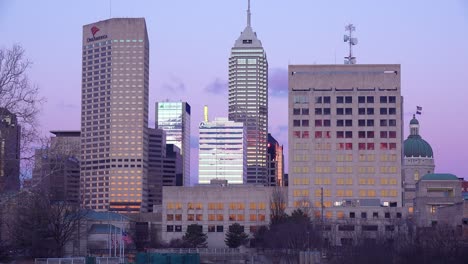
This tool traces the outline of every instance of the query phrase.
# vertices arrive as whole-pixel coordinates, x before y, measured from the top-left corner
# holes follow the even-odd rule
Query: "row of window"
[[[245,203],[236,202],[232,202],[228,204],[228,208],[232,210],[244,210],[245,208]],[[261,210],[265,210],[266,208],[266,203],[262,202],[257,203],[253,202],[249,203],[249,209],[252,210],[260,209]],[[186,208],[190,210],[202,210],[204,205],[203,203],[194,203],[188,202]],[[211,210],[224,210],[225,204],[223,203],[208,203],[208,209]],[[174,203],[175,202],[168,202],[167,205],[167,209],[182,209],[182,203],[178,202]]]
[[[187,221],[203,221],[204,219],[203,214],[187,214]],[[207,220],[210,221],[224,221],[224,215],[222,214],[208,214],[207,216]],[[245,215],[243,214],[229,214],[228,216],[228,220],[231,221],[245,221]],[[266,217],[265,214],[249,214],[249,221],[265,221]],[[167,214],[166,216],[166,220],[169,221],[182,221],[182,214]]]
[[[329,96],[316,96],[315,99],[315,103],[318,104],[330,104],[331,102],[331,97]],[[337,96],[336,99],[336,103],[342,103],[349,104],[353,103],[353,97],[351,96]],[[379,98],[379,102],[382,103],[396,103],[396,96],[380,96]],[[375,96],[358,96],[358,103],[374,103]]]
[[[398,182],[396,178],[380,178],[379,180],[381,185],[397,185]],[[338,185],[353,185],[353,178],[337,178],[335,181],[337,186]],[[293,185],[309,185],[310,183],[310,178],[301,178],[297,177],[293,179]],[[320,178],[316,177],[313,179],[315,185],[330,185],[331,183],[331,179],[329,178]],[[359,178],[358,181],[359,185],[375,185],[376,178]]]
[[[358,191],[358,197],[377,197],[377,191],[372,189],[362,189]],[[331,190],[323,189],[323,192],[320,188],[314,191],[315,197],[332,197]],[[303,189],[299,190],[293,190],[293,197],[309,197],[310,193],[310,189]],[[380,197],[395,197],[398,195],[398,191],[393,189],[388,190],[380,190]],[[353,197],[353,190],[336,190],[335,195],[337,197]],[[324,207],[332,207],[332,201],[324,201]],[[315,207],[320,208],[321,206],[321,202],[317,200],[314,204]]]
[[[341,162],[352,162],[353,160],[353,154],[339,154],[337,155],[336,156],[336,161]],[[359,154],[358,158],[360,162],[361,161],[375,161],[375,154]],[[315,161],[327,162],[331,162],[330,155],[328,154],[316,154],[315,157]],[[309,161],[309,155],[307,154],[302,153],[300,154],[294,154],[294,156],[293,160],[296,161]],[[384,154],[380,155],[380,161],[395,161],[396,159],[396,154]]]
[[[339,174],[352,174],[354,169],[353,168],[355,167],[347,166],[337,166],[339,167],[335,167],[335,172]],[[332,173],[332,167],[328,166],[316,166],[315,169],[315,173],[320,174],[328,174]],[[380,167],[380,173],[387,174],[393,174],[397,172],[397,167],[395,166],[384,166]],[[310,170],[308,166],[300,167],[302,166],[294,166],[292,171],[297,174],[303,174],[310,173]],[[374,174],[375,172],[375,167],[369,166],[365,167],[359,167],[357,171],[361,174]]]

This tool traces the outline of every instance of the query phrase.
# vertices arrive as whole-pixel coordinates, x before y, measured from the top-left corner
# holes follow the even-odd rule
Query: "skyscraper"
[[[247,136],[247,183],[252,183],[267,184],[267,139],[268,117],[268,66],[267,57],[261,43],[256,34],[252,29],[251,24],[250,1],[249,2],[247,13],[247,26],[235,42],[234,46],[231,50],[231,54],[229,60],[229,120],[237,122],[242,122],[246,128]]]
[[[328,217],[340,217],[340,206],[379,205],[402,207],[402,104],[400,72],[400,65],[289,65],[289,163],[289,206],[294,207],[302,207],[305,203],[315,208],[322,208],[321,198]]]
[[[0,194],[5,192],[18,191],[20,186],[19,178],[20,170],[20,135],[21,127],[18,125],[16,115],[4,108],[0,108]]]
[[[180,149],[183,160],[183,186],[190,186],[190,138],[191,106],[186,102],[156,102],[156,128],[163,129],[166,133],[166,143],[175,145]]]
[[[148,162],[147,143],[148,139],[147,130],[148,125],[149,45],[146,24],[144,18],[113,18],[83,26],[82,77],[81,161],[81,189],[83,206],[100,211],[138,212],[147,210],[147,177]]]
[[[211,180],[216,179],[226,180],[230,184],[242,184],[246,182],[246,131],[243,124],[238,122],[230,121],[226,118],[215,118],[215,120],[201,123],[199,127],[200,138],[199,139],[199,175],[198,184],[209,184]]]

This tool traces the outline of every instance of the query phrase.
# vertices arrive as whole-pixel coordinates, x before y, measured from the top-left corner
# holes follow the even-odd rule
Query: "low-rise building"
[[[416,197],[414,200],[415,211],[414,212],[414,217],[417,225],[421,227],[430,226],[435,226],[438,222],[437,212],[440,207],[449,206],[462,202],[461,187],[460,180],[455,175],[451,174],[432,173],[424,175],[416,184]]]
[[[164,241],[168,242],[173,239],[182,238],[186,231],[188,226],[192,224],[198,224],[202,226],[203,230],[208,236],[208,247],[226,247],[224,240],[227,232],[230,225],[237,223],[244,227],[244,232],[251,237],[259,226],[269,225],[271,212],[270,207],[270,201],[274,190],[279,190],[284,193],[285,200],[287,196],[286,189],[275,187],[268,187],[252,185],[200,185],[193,187],[163,187],[163,206],[162,237]]]

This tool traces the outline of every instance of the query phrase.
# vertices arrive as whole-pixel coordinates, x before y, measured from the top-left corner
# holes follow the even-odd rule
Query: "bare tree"
[[[41,191],[35,192],[24,192],[20,195],[16,196],[14,201],[9,208],[7,223],[10,232],[9,236],[12,247],[26,255],[33,257],[41,257],[48,256],[63,257],[65,245],[73,239],[77,232],[79,226],[86,215],[86,211],[81,210],[78,206],[69,204],[65,202],[51,202],[48,194]]]
[[[270,200],[271,216],[271,223],[274,224],[279,223],[285,220],[287,216],[285,212],[286,204],[286,193],[285,193],[283,188],[279,187],[275,187],[272,192]]]
[[[32,145],[37,139],[39,134],[37,130],[38,123],[37,119],[41,104],[46,100],[39,95],[39,87],[31,84],[28,78],[27,71],[30,67],[31,63],[25,56],[25,50],[19,45],[13,45],[12,49],[0,49],[0,109],[5,109],[15,115],[21,128],[21,156],[23,171],[31,169],[32,163]]]

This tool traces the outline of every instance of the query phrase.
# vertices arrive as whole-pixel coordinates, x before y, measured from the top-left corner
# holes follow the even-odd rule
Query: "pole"
[[[112,239],[111,226],[109,216],[109,212],[107,212],[108,223],[109,227],[108,238],[108,245],[109,253],[109,257],[111,257],[111,246],[112,248],[111,244],[112,246],[111,237]]]

